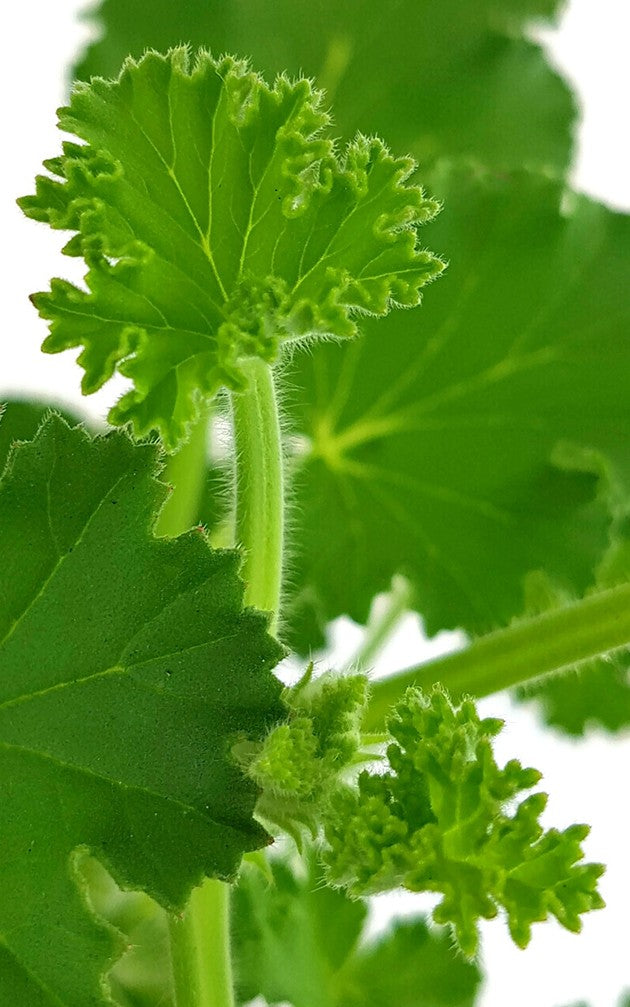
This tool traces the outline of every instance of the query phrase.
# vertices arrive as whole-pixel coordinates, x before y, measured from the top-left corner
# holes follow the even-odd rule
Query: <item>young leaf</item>
[[[62,280],[53,280],[50,292],[33,296],[41,315],[52,323],[44,348],[49,353],[83,345],[79,363],[84,367],[83,392],[95,392],[118,370],[135,385],[109,413],[113,424],[132,422],[137,435],[157,428],[168,447],[177,447],[197,413],[200,396],[211,397],[222,384],[236,390],[244,388],[243,359],[256,355],[273,362],[282,342],[316,335],[343,338],[357,334],[356,312],[385,315],[393,303],[410,307],[420,301],[420,287],[443,269],[442,263],[417,246],[417,226],[435,214],[437,204],[408,182],[415,163],[392,157],[380,141],[358,136],[339,158],[324,132],[329,119],[309,81],[279,77],[271,88],[243,62],[200,53],[191,65],[187,48],[179,48],[164,56],[150,52],[137,63],[128,61],[117,81],[96,80],[76,87],[69,108],[60,111],[59,126],[88,144],[64,143],[63,155],[45,164],[59,180],[39,176],[36,195],[19,201],[27,216],[76,233],[63,251],[84,257],[89,266],[85,292]]]
[[[431,891],[443,895],[433,914],[437,923],[450,923],[462,952],[470,957],[478,952],[478,920],[495,918],[500,906],[505,910],[512,939],[522,948],[530,942],[532,924],[553,915],[567,930],[581,930],[581,914],[604,905],[596,886],[604,867],[582,862],[581,842],[589,832],[586,826],[574,825],[561,832],[554,829],[544,832],[538,820],[546,805],[546,795],[537,792],[514,806],[513,815],[507,809],[522,791],[530,789],[541,777],[535,769],[525,769],[514,759],[501,770],[494,761],[491,740],[502,728],[501,720],[480,720],[471,700],[454,709],[444,692],[436,689],[428,698],[418,690],[409,690],[404,700],[396,706],[387,726],[395,741],[388,747],[389,772],[378,775],[362,772],[357,787],[336,793],[324,829],[329,848],[324,854],[329,880],[357,896],[404,886],[413,891]]]
[[[396,923],[386,934],[366,944],[362,937],[367,914],[366,905],[322,884],[312,857],[305,876],[292,871],[283,862],[274,861],[271,884],[258,871],[244,870],[233,894],[233,918],[232,929],[239,1005],[261,994],[271,1004],[288,1001],[295,1007],[388,1007],[418,1007],[472,1007],[480,980],[478,968],[457,955],[447,932],[428,927],[422,918]]]
[[[212,552],[197,530],[174,540],[156,540],[149,531],[167,490],[155,480],[156,448],[136,445],[119,433],[95,440],[52,416],[34,440],[13,452],[0,488],[0,782],[3,899],[0,908],[0,1002],[41,1007],[90,1007],[104,1002],[104,972],[118,946],[115,938],[88,912],[84,883],[79,886],[79,849],[93,851],[122,886],[143,889],[168,909],[181,908],[191,889],[204,875],[233,878],[243,852],[266,844],[270,838],[252,818],[257,789],[235,765],[230,748],[241,737],[261,738],[282,715],[278,684],[270,672],[282,651],[267,634],[265,617],[243,607],[236,552]]]
[[[348,769],[366,758],[360,751],[361,743],[360,725],[367,701],[367,680],[365,676],[325,674],[312,681],[312,664],[296,686],[284,690],[283,697],[287,710],[286,721],[274,727],[260,745],[248,744],[243,766],[262,791],[256,810],[260,819],[278,826],[293,835],[300,846],[302,829],[309,829],[314,839],[329,802]]]
[[[359,127],[384,135],[398,148],[412,151],[423,164],[440,156],[471,156],[488,165],[565,168],[570,156],[575,106],[568,88],[550,67],[541,48],[529,40],[530,19],[554,18],[561,4],[556,0],[401,0],[384,5],[376,0],[316,0],[226,0],[211,4],[204,0],[188,0],[184,5],[165,0],[103,0],[96,10],[98,37],[75,73],[84,80],[95,74],[111,76],[129,53],[139,57],[150,44],[161,51],[184,40],[216,50],[249,54],[265,73],[275,73],[280,66],[292,74],[310,74],[335,97],[335,119],[343,135],[350,138]]]
[[[426,298],[422,314],[402,313],[379,322],[378,333],[366,319],[364,338],[351,346],[315,346],[311,355],[296,355],[287,378],[291,385],[290,421],[303,452],[296,457],[295,514],[299,524],[291,579],[294,589],[293,644],[306,651],[316,640],[305,638],[303,628],[345,614],[365,623],[374,594],[388,589],[393,575],[399,571],[413,583],[417,608],[429,633],[460,626],[475,634],[497,628],[524,611],[523,579],[530,570],[542,569],[575,597],[586,589],[608,544],[611,510],[603,491],[611,482],[627,502],[630,493],[628,388],[630,303],[626,295],[630,258],[630,220],[582,197],[568,197],[559,183],[533,174],[497,175],[462,168],[443,171],[431,179],[446,204],[432,231],[451,261],[447,273]]]

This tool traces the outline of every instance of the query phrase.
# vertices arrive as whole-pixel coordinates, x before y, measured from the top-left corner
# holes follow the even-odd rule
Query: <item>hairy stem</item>
[[[381,729],[390,705],[400,699],[406,688],[413,685],[427,689],[437,683],[443,684],[455,700],[464,693],[479,698],[554,672],[560,671],[595,657],[630,646],[630,583],[592,595],[569,606],[554,610],[477,639],[464,650],[399,672],[374,684],[364,725],[366,732]]]
[[[347,669],[357,671],[368,670],[389,640],[401,619],[409,609],[413,598],[413,589],[410,584],[405,578],[398,576],[393,579],[391,591],[385,600],[385,604],[381,612],[368,623],[364,637],[360,647],[348,663]]]
[[[169,923],[175,992],[175,1007],[234,1007],[233,987],[229,935],[229,907],[230,889],[228,885],[218,880],[206,879],[200,887],[194,890],[182,918],[170,917]]]
[[[283,535],[283,481],[281,436],[272,373],[263,361],[253,360],[248,363],[249,386],[245,392],[233,395],[232,401],[236,467],[236,514],[235,541],[244,549],[243,573],[246,603],[270,613],[272,631],[277,622],[281,582]],[[217,880],[207,879],[193,892],[182,918],[169,917],[169,926],[176,1007],[234,1007],[234,999],[229,936],[229,886]],[[158,534],[177,535],[196,521],[205,470],[206,416],[204,423],[194,430],[188,444],[169,461],[165,478],[175,489],[161,515]]]
[[[174,1007],[234,1007],[229,940],[229,885],[214,879],[206,879],[193,893],[181,917],[168,917],[174,988]],[[206,469],[206,453],[209,410],[205,409],[192,431],[188,442],[168,460],[162,477],[173,489],[162,510],[156,526],[156,535],[175,536],[186,531],[197,522]]]
[[[270,631],[274,632],[277,625],[282,573],[284,493],[282,444],[278,410],[271,368],[263,360],[251,359],[247,364],[249,383],[247,391],[232,395],[232,404],[236,467],[236,512],[235,541],[245,551],[241,574],[245,582],[245,601],[270,614]]]

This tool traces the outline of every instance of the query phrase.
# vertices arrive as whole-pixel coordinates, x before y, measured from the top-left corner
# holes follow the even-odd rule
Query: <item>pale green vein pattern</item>
[[[182,907],[191,888],[204,876],[232,877],[243,852],[266,843],[267,837],[251,816],[257,793],[235,766],[229,750],[235,737],[262,735],[282,714],[271,669],[282,652],[266,633],[264,616],[243,608],[234,552],[211,552],[199,531],[174,540],[157,540],[149,533],[166,489],[155,480],[156,450],[117,434],[95,440],[52,417],[32,441],[14,452],[0,487],[0,797],[3,813],[0,825],[0,1002],[20,1005],[90,1007],[104,1002],[104,970],[119,948],[115,936],[89,914],[78,878],[75,851],[87,848],[101,858],[121,885],[144,889],[166,907]]]
[[[561,184],[533,173],[501,174],[447,166],[432,176],[432,186],[444,199],[444,208],[431,230],[450,260],[447,274],[427,292],[422,312],[394,314],[375,325],[367,319],[364,338],[352,345],[315,346],[311,355],[295,357],[288,378],[292,387],[290,418],[301,451],[296,458],[296,543],[288,582],[292,589],[292,642],[308,652],[327,621],[345,613],[363,623],[375,593],[388,590],[393,575],[403,573],[415,588],[414,604],[430,633],[460,626],[473,633],[492,631],[525,610],[524,577],[540,569],[570,597],[580,596],[591,583],[608,545],[612,514],[627,509],[630,491],[628,394],[630,369],[628,277],[630,268],[630,230],[627,218],[589,200],[565,193]]]
[[[358,136],[339,157],[327,132],[329,117],[322,109],[322,96],[306,81],[278,77],[271,88],[243,62],[227,57],[217,61],[204,52],[192,63],[182,47],[164,56],[150,52],[137,63],[128,61],[117,81],[96,80],[76,87],[69,108],[60,110],[60,128],[86,141],[84,146],[65,142],[62,156],[45,163],[56,179],[39,176],[36,195],[19,200],[25,213],[54,227],[77,232],[63,251],[85,257],[87,293],[62,280],[52,280],[51,291],[33,297],[41,315],[51,322],[47,353],[82,345],[83,392],[94,392],[118,370],[134,383],[110,414],[112,423],[132,422],[138,435],[157,427],[166,445],[175,448],[198,413],[200,398],[211,396],[221,384],[240,391],[246,384],[244,361],[253,355],[273,362],[280,343],[315,336],[351,337],[358,331],[353,317],[359,312],[383,315],[394,304],[413,306],[420,301],[420,287],[440,271],[443,265],[417,244],[417,226],[434,214],[438,206],[408,180],[415,166],[409,158],[393,158],[379,140]]]

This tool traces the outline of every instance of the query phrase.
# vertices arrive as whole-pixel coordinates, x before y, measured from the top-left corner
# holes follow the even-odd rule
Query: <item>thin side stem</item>
[[[200,887],[194,890],[182,918],[169,916],[169,928],[174,979],[176,1007],[234,1007],[234,1000],[229,935],[229,908],[230,890],[228,885],[218,880],[206,879]]]
[[[214,879],[205,879],[201,886],[195,889],[181,917],[168,916],[175,1007],[234,1007],[234,1003],[229,936],[229,885]],[[174,488],[163,508],[156,525],[156,534],[175,537],[193,527],[198,519],[200,502],[206,473],[206,455],[209,409],[205,409],[193,430],[187,443],[168,459],[162,479]]]
[[[392,584],[392,589],[385,600],[384,606],[381,612],[367,624],[364,638],[359,648],[347,664],[347,669],[356,671],[369,670],[371,666],[391,637],[397,626],[412,604],[413,594],[413,589],[408,581],[402,577],[395,577]]]
[[[277,626],[282,574],[284,493],[282,443],[278,410],[271,368],[261,359],[251,359],[247,365],[249,385],[246,391],[232,394],[232,406],[236,464],[236,497],[235,542],[245,551],[241,573],[245,583],[245,602],[270,614],[270,632],[274,632]]]
[[[437,683],[443,684],[455,699],[465,694],[479,698],[537,678],[546,674],[563,670],[590,659],[630,646],[630,583],[600,592],[564,608],[554,610],[477,639],[464,650],[399,672],[374,684],[364,726],[366,731],[381,730],[389,707],[400,699],[406,688],[413,685],[427,690]]]

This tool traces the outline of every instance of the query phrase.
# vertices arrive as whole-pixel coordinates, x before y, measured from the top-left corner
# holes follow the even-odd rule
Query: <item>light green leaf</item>
[[[287,710],[286,720],[274,728],[261,743],[247,745],[241,757],[245,770],[262,790],[256,809],[259,818],[289,832],[301,845],[301,830],[309,829],[314,839],[331,796],[339,786],[347,771],[367,757],[362,753],[360,728],[367,701],[368,686],[366,676],[326,673],[313,680],[311,664],[297,685],[284,690],[283,697]]]
[[[271,885],[259,872],[244,871],[233,893],[233,938],[239,1005],[261,994],[271,1004],[288,1001],[295,1007],[419,1007],[472,1007],[480,976],[478,969],[455,954],[448,932],[428,927],[422,918],[397,923],[384,935],[366,944],[361,938],[367,915],[366,905],[324,885],[312,858],[305,874],[296,873],[281,861],[274,861]]]
[[[222,384],[238,391],[246,385],[242,362],[251,355],[274,361],[280,343],[315,336],[354,337],[357,312],[384,315],[392,304],[412,306],[420,301],[420,287],[444,268],[440,262],[417,246],[417,225],[434,214],[438,205],[407,181],[415,166],[411,159],[394,159],[379,140],[358,136],[338,158],[324,130],[329,120],[309,82],[278,77],[271,88],[244,63],[201,53],[193,64],[182,47],[165,56],[150,52],[137,63],[127,61],[118,80],[76,86],[69,108],[61,110],[59,125],[88,144],[65,143],[63,156],[45,164],[61,181],[39,176],[36,195],[19,201],[26,214],[60,228],[77,232],[64,248],[67,254],[84,256],[89,266],[86,292],[62,280],[53,280],[50,292],[33,296],[41,315],[52,323],[44,348],[49,353],[83,345],[79,361],[85,371],[82,388],[86,395],[101,387],[117,369],[135,385],[109,413],[114,424],[132,423],[138,436],[157,428],[167,446],[175,448],[198,413],[200,398],[212,396]]]
[[[110,923],[124,936],[125,951],[108,974],[107,979],[115,1003],[121,1007],[174,1007],[168,914],[145,893],[121,890],[98,861],[91,857],[84,857],[79,863],[79,870],[88,886],[90,904],[98,916]]]
[[[451,936],[447,929],[433,926],[429,927],[422,917],[395,921],[390,930],[376,940],[360,949],[353,963],[353,973],[348,982],[348,997],[339,1007],[411,1007],[473,1007],[481,978],[477,964],[466,961],[454,948]]]
[[[291,642],[307,651],[328,621],[344,613],[365,623],[373,596],[389,588],[393,574],[404,573],[415,589],[415,603],[429,633],[460,626],[474,634],[503,626],[525,609],[523,579],[538,568],[575,597],[584,593],[608,545],[612,502],[630,493],[628,385],[630,302],[626,295],[630,263],[630,220],[582,197],[567,196],[559,183],[532,174],[500,175],[447,167],[432,179],[446,206],[431,230],[451,261],[445,277],[428,292],[421,314],[401,313],[379,322],[378,333],[366,319],[364,339],[346,347],[329,344],[295,358],[287,377],[291,387],[289,424],[302,450],[296,454],[295,505],[296,535],[290,582],[294,586]]]
[[[53,416],[32,441],[15,451],[0,488],[0,779],[3,899],[0,914],[0,1002],[38,1007],[90,1007],[105,1002],[103,973],[119,948],[111,932],[90,914],[79,870],[80,850],[93,851],[122,886],[142,889],[168,908],[182,907],[190,890],[205,875],[233,878],[243,852],[265,845],[269,838],[252,817],[257,789],[240,772],[229,750],[243,736],[262,737],[282,715],[278,684],[270,672],[282,651],[267,634],[265,617],[243,607],[236,552],[212,552],[198,531],[173,540],[157,540],[149,533],[167,489],[155,480],[156,448],[134,445],[121,433],[94,440]]]
[[[546,805],[546,794],[535,793],[515,804],[515,799],[538,782],[541,774],[511,759],[501,770],[494,759],[491,740],[502,729],[502,721],[480,719],[470,699],[453,708],[446,694],[436,688],[429,697],[411,688],[389,717],[388,728],[394,740],[386,750],[391,770],[380,774],[360,773],[357,787],[336,793],[324,828],[328,846],[323,855],[331,882],[358,896],[405,886],[408,890],[436,892],[443,896],[432,914],[436,922],[451,925],[460,948],[468,957],[478,953],[478,920],[496,918],[500,907],[506,911],[510,933],[517,946],[526,947],[530,940],[532,924],[553,916],[568,930],[579,932],[583,913],[604,906],[596,887],[603,866],[582,863],[581,843],[590,829],[575,824],[561,832],[552,828],[545,833],[538,820]]]
[[[490,165],[565,167],[569,159],[575,107],[567,87],[550,67],[541,49],[529,40],[532,18],[553,18],[561,4],[556,0],[391,0],[386,5],[376,0],[276,0],[272,5],[266,0],[189,0],[184,4],[168,0],[104,0],[95,11],[100,34],[76,72],[83,80],[94,74],[111,76],[129,53],[140,57],[148,44],[162,50],[183,41],[252,57],[262,71],[272,75],[279,70],[311,75],[335,97],[335,120],[345,138],[362,129],[385,136],[400,150],[411,150],[422,163],[440,156],[473,156]]]

